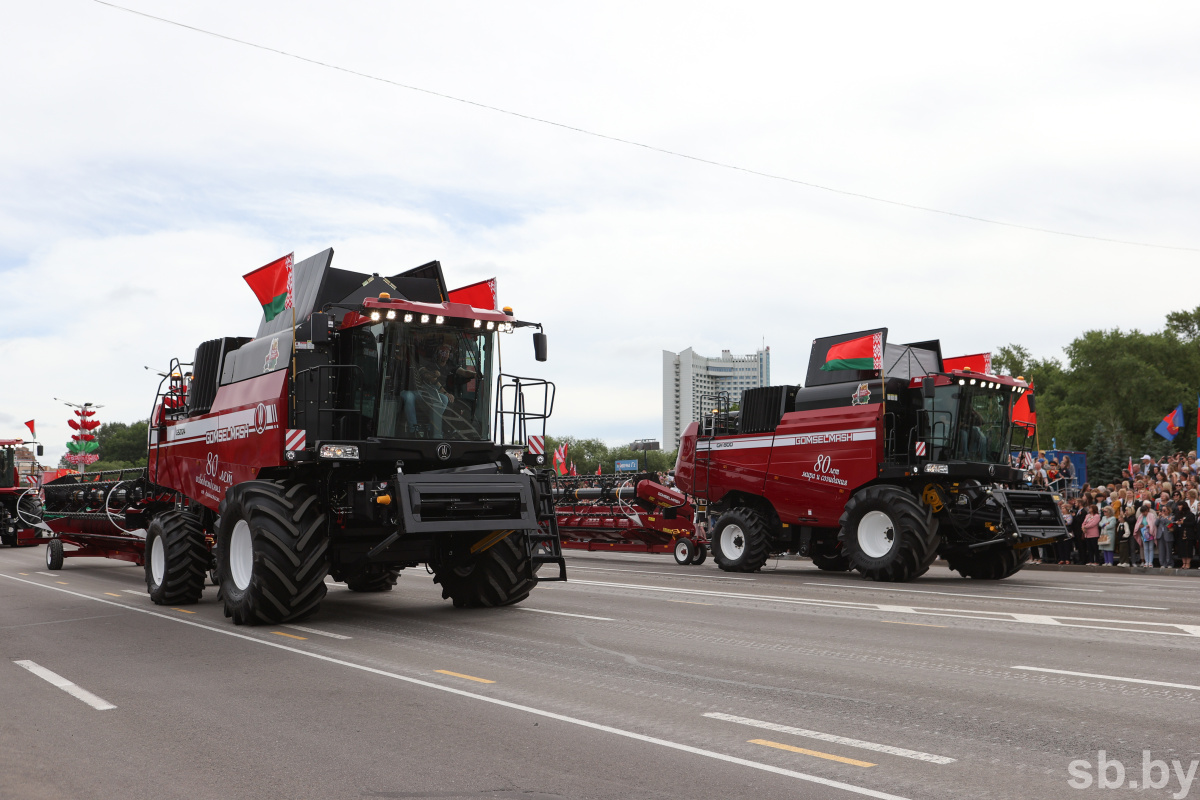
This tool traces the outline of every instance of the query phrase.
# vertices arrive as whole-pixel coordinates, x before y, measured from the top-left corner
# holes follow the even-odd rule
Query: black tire
[[[729,510],[719,517],[710,538],[714,560],[721,570],[732,572],[755,572],[763,567],[770,556],[770,539],[767,524],[764,515],[753,509],[743,507]]]
[[[850,561],[841,546],[830,552],[814,552],[812,555],[812,561],[817,568],[823,571],[845,572],[851,569]]]
[[[359,592],[374,592],[391,591],[397,581],[400,574],[400,568],[373,565],[353,574],[347,575],[345,579],[346,586],[350,591]]]
[[[47,543],[46,554],[46,565],[49,570],[56,571],[62,569],[64,561],[64,554],[62,540],[55,538]]]
[[[201,599],[210,558],[205,536],[198,518],[186,512],[170,511],[158,515],[151,522],[146,534],[144,561],[146,585],[149,596],[155,604],[171,606],[193,604]]]
[[[708,555],[708,548],[703,544],[696,545],[696,554],[692,560],[692,564],[697,566],[705,563]]]
[[[840,520],[839,540],[851,566],[875,581],[903,582],[912,580],[926,572],[936,556],[940,538],[937,533],[937,523],[912,495],[898,488],[890,486],[869,486],[856,493],[847,503]]]
[[[696,547],[689,539],[683,538],[678,538],[673,545],[673,553],[676,563],[680,565],[687,565],[692,563],[696,555]]]
[[[30,492],[21,495],[17,503],[17,528],[29,527],[31,521],[41,522],[43,520],[44,510],[43,504],[37,495]]]
[[[525,599],[537,582],[531,570],[527,548],[527,533],[518,532],[509,535],[486,550],[472,557],[469,561],[435,567],[433,582],[442,585],[442,599],[451,599],[456,608],[498,607],[515,604]]]
[[[269,481],[250,481],[230,488],[220,506],[217,524],[217,572],[221,582],[220,595],[224,604],[224,614],[238,624],[274,624],[303,619],[317,610],[326,593],[325,577],[329,567],[326,516],[320,508],[317,495],[304,485]]]
[[[947,556],[947,562],[950,569],[958,572],[965,578],[984,580],[999,580],[1009,577],[1019,571],[1030,558],[1029,549],[1015,550],[1004,547],[994,547],[981,551],[970,551],[954,553]]]

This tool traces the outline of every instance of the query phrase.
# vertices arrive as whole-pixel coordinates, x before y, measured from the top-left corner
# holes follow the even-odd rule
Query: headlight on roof
[[[319,455],[321,458],[334,459],[350,459],[355,460],[359,459],[359,450],[358,446],[352,445],[322,444],[319,450]]]

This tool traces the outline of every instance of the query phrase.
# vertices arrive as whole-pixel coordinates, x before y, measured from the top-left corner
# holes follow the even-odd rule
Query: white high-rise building
[[[663,429],[662,448],[667,451],[675,449],[684,430],[689,423],[700,419],[702,398],[727,391],[731,403],[739,403],[745,389],[770,386],[770,347],[765,347],[753,354],[734,356],[726,349],[718,359],[698,355],[690,348],[678,353],[663,350]]]

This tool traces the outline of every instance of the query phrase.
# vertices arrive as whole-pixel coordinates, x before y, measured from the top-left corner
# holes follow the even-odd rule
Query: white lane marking
[[[1123,620],[1071,617],[1062,615],[1032,615],[990,610],[888,605],[836,600],[805,599],[709,590],[615,583],[575,579],[568,583],[568,587],[580,585],[630,589],[655,592],[690,594],[731,599],[741,599],[850,610],[864,610],[1004,622],[1016,622],[1030,624],[1049,624],[1066,627],[1161,635],[1195,637],[1200,635],[1200,627],[1189,623],[1158,622],[1142,620]],[[1057,621],[1066,620],[1073,622],[1096,622],[1120,625],[1138,625],[1175,628],[1179,631],[1148,630],[1091,625],[1079,625]]]
[[[1028,666],[1012,666],[1011,669],[1057,674],[1098,679],[1157,686],[1186,689],[1200,691],[1200,686],[1126,677],[1044,668]]]
[[[107,604],[133,612],[142,613],[173,622],[190,626],[352,669],[459,696],[614,735],[708,758],[821,785],[880,800],[908,800],[910,799],[868,788],[782,768],[769,764],[729,755],[569,716],[399,674],[274,642],[180,617],[167,615],[145,608],[125,606],[117,602],[87,595],[59,587],[45,585],[0,573],[0,577],[10,579],[36,587],[57,591],[86,600]]]
[[[632,573],[664,575],[676,577],[685,577],[709,579],[740,581],[754,581],[757,579],[725,576],[697,575],[690,575],[678,572],[635,570],[616,568],[609,568],[589,567],[576,565],[572,565],[570,569],[577,569],[603,571],[612,571]]]
[[[953,764],[957,759],[932,754],[825,733],[738,716],[716,712],[704,713],[704,717],[721,720],[833,743],[939,764]]]
[[[1115,604],[1022,597],[960,593],[929,590],[905,589],[887,587],[863,586],[848,584],[804,581],[802,585],[842,588],[874,591],[912,593],[1009,601],[1044,603],[1060,605],[1076,605],[1143,610],[1156,610],[1167,611],[1171,609],[1164,607],[1150,607],[1121,604]]]
[[[348,640],[353,637],[329,632],[299,625],[286,624],[282,626],[318,635],[325,636],[331,638],[341,640]]]
[[[1104,593],[1103,589],[1079,588],[1040,584],[1008,584],[1000,583],[995,588],[1006,589],[1045,589],[1069,591],[1099,593]]]
[[[87,704],[97,710],[109,710],[117,707],[70,681],[30,660],[15,660],[14,663]]]
[[[36,574],[49,576],[50,577],[57,577],[56,573],[44,571],[37,571]]]
[[[611,618],[601,617],[555,611],[533,608],[518,605],[517,609],[520,610],[548,614],[588,619],[600,621],[615,621]]]
[[[122,590],[123,592],[133,594],[141,595],[147,593],[142,590],[137,590],[125,589],[127,590]]]

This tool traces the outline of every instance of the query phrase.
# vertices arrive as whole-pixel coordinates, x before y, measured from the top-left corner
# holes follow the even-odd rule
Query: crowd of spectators
[[[1177,454],[1157,461],[1147,454],[1124,470],[1120,481],[1092,486],[1086,483],[1076,488],[1071,460],[1042,459],[1034,463],[1029,475],[1031,483],[1074,495],[1062,501],[1061,510],[1071,536],[1050,546],[1035,548],[1032,563],[1041,563],[1200,568],[1200,560],[1197,556],[1197,537],[1200,532],[1200,460],[1195,452]]]

